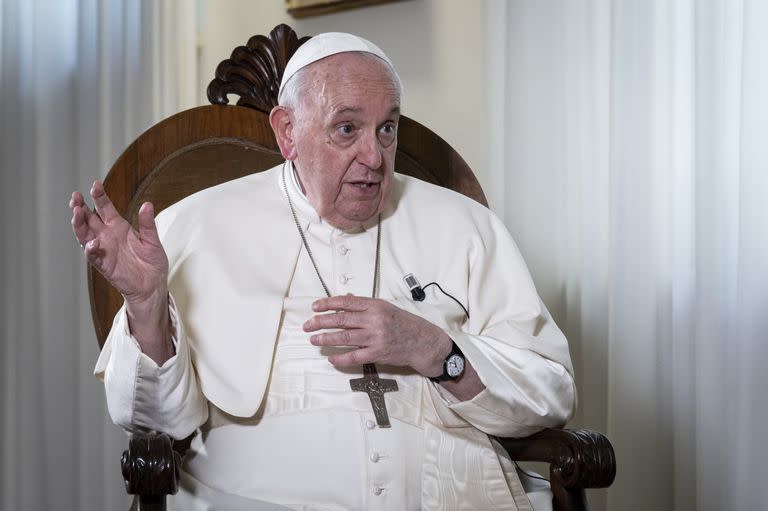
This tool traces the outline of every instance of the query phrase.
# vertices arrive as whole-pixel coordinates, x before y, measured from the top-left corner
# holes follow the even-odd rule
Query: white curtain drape
[[[494,202],[519,242],[544,299],[570,339],[581,399],[576,424],[607,432],[618,456],[618,476],[611,490],[592,493],[593,508],[617,510],[764,510],[768,497],[765,481],[768,446],[760,432],[768,420],[764,373],[768,360],[768,140],[764,126],[768,116],[768,3],[761,0],[522,0],[488,3],[493,59],[489,74],[496,95],[489,100],[504,112],[490,114],[497,129],[491,140],[492,158],[501,169],[493,178],[505,194]]]
[[[102,177],[129,142],[154,122],[195,102],[196,24],[194,2],[137,0],[3,0],[0,4],[0,108],[2,112],[0,146],[0,206],[3,220],[0,224],[0,314],[2,390],[0,394],[1,479],[0,508],[26,510],[63,509],[128,509],[119,469],[119,457],[126,444],[125,436],[107,418],[102,386],[91,374],[98,350],[90,318],[82,255],[71,233],[67,203],[72,189],[87,191],[93,179]]]

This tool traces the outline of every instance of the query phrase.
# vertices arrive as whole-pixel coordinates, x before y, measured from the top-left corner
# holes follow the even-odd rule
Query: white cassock
[[[325,294],[302,244],[282,188],[282,172],[319,269],[332,294],[371,295],[378,228],[375,219],[354,231],[341,231],[321,220],[298,188],[290,163],[199,192],[161,212],[156,222],[170,262],[169,283],[176,355],[160,367],[142,353],[129,332],[124,309],[118,313],[94,373],[104,380],[112,420],[129,430],[159,430],[181,439],[200,429],[184,462],[183,491],[175,498],[179,509],[281,509],[361,510],[474,509],[546,509],[549,491],[520,478],[508,456],[488,435],[518,437],[563,424],[572,416],[576,397],[567,342],[540,300],[519,251],[502,223],[485,207],[457,193],[400,174],[394,175],[390,199],[382,215],[379,290],[378,296],[443,328],[462,350],[487,388],[470,401],[460,402],[438,385],[409,369],[379,365],[380,377],[396,379],[399,390],[385,395],[392,428],[377,427],[367,394],[350,391],[349,380],[362,376],[362,367],[339,371],[326,360],[329,353],[347,348],[314,347],[301,327],[312,315],[311,303]],[[431,285],[423,302],[414,302],[402,277],[412,272],[423,285],[434,281],[469,309],[470,320],[453,300]]]

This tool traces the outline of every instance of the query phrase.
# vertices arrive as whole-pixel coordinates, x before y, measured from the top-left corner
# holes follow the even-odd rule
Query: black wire
[[[513,462],[517,468],[517,469],[523,473],[527,476],[531,478],[542,480],[548,482],[550,480],[543,477],[533,473],[531,473],[525,470],[521,467],[519,466],[518,462],[513,460]]]
[[[467,319],[471,318],[470,317],[469,313],[462,303],[453,296],[443,290],[441,286],[436,282],[431,282],[423,286],[422,290],[426,290],[429,286],[433,285],[437,286],[440,291],[447,296],[454,300],[462,309],[466,315]]]

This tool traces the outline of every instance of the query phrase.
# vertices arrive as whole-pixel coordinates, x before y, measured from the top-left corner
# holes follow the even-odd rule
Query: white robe
[[[391,198],[383,214],[379,296],[438,324],[454,339],[488,388],[468,402],[458,402],[439,386],[423,380],[427,404],[423,410],[424,451],[421,487],[423,509],[448,509],[491,502],[494,508],[525,509],[528,503],[509,461],[486,436],[526,436],[541,428],[563,425],[572,414],[576,398],[567,343],[540,301],[517,248],[501,222],[488,209],[456,193],[396,173]],[[170,262],[169,280],[177,355],[159,368],[140,351],[128,332],[124,313],[119,313],[95,370],[105,381],[112,420],[126,428],[160,430],[182,439],[207,421],[258,417],[268,392],[271,367],[287,296],[323,294],[312,270],[307,280],[306,257],[281,188],[281,166],[200,192],[165,210],[158,218],[159,231]],[[315,256],[334,293],[370,294],[373,270],[372,257],[358,258],[351,268],[343,266],[340,245],[315,251]],[[432,287],[425,302],[413,302],[402,277],[411,272],[424,284],[435,281],[469,308],[471,319],[467,321],[459,306]],[[312,236],[314,225],[322,222],[311,207],[293,192],[303,227]],[[375,252],[375,224],[355,235],[363,251]],[[209,404],[218,417],[209,418]]]

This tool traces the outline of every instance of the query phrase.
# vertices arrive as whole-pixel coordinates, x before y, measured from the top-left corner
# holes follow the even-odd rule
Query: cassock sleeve
[[[576,402],[576,393],[567,341],[540,299],[519,250],[503,224],[490,212],[487,222],[480,222],[476,239],[469,250],[467,299],[470,318],[466,331],[448,330],[447,334],[454,340],[475,369],[486,388],[471,400],[460,402],[439,384],[431,384],[430,392],[439,416],[445,426],[459,426],[468,423],[488,434],[511,437],[527,436],[546,427],[561,427],[572,417]]]
[[[191,360],[189,347],[182,323],[179,319],[172,296],[169,300],[169,309],[172,326],[172,339],[177,353],[160,366],[142,352],[136,339],[130,334],[125,306],[121,308],[115,317],[114,323],[97,362],[94,374],[104,382],[109,413],[115,423],[130,431],[145,430],[162,431],[177,439],[184,439],[197,429],[207,418],[208,412],[207,403],[199,387]]]

